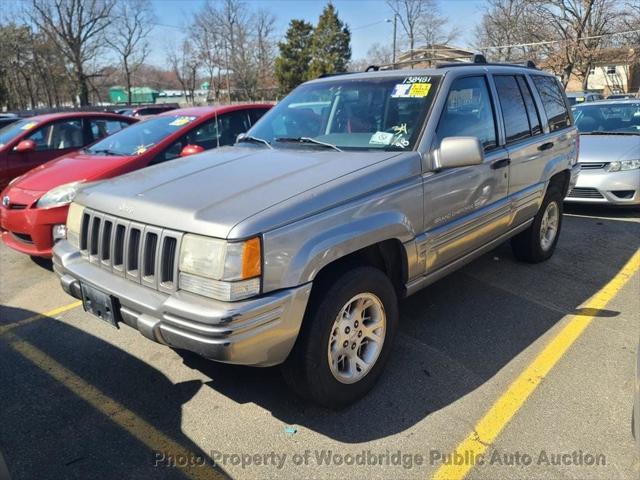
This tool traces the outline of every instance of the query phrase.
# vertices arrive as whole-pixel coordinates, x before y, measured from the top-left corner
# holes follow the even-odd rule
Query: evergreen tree
[[[306,21],[293,19],[290,23],[286,35],[286,40],[278,44],[280,53],[275,62],[275,72],[276,78],[280,87],[281,93],[286,94],[301,83],[308,79],[309,67],[311,60],[311,47],[313,32],[313,26]]]
[[[311,46],[311,53],[312,55],[309,78],[315,78],[323,74],[342,72],[346,71],[349,62],[351,58],[351,52],[350,41],[351,37],[349,29],[339,18],[336,10],[332,3],[329,2],[323,11],[313,34],[313,38]]]

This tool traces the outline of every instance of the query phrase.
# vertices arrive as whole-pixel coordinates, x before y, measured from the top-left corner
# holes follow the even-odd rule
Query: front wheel
[[[314,286],[321,289],[328,286],[324,293],[314,296],[306,314],[300,335],[292,352],[283,366],[283,372],[288,384],[301,395],[327,408],[339,408],[349,405],[366,394],[374,385],[381,373],[387,360],[398,323],[397,297],[391,281],[384,273],[374,267],[357,267],[337,277]]]
[[[552,186],[548,191],[537,214],[534,218],[533,222],[529,228],[512,238],[511,243],[513,253],[518,260],[525,261],[531,263],[538,263],[546,260],[552,256],[555,250],[559,237],[561,229],[563,216],[563,212],[562,208],[563,204],[562,194],[559,188]]]

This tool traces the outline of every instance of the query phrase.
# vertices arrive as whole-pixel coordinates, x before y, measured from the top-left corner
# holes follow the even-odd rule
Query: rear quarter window
[[[567,127],[571,125],[571,117],[569,113],[564,99],[564,95],[557,80],[551,76],[532,75],[533,82],[541,97],[544,109],[548,118],[549,128],[551,132]]]

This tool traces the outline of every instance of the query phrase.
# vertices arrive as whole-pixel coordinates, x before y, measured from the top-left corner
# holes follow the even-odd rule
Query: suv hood
[[[640,155],[640,135],[608,135],[588,134],[590,135],[580,135],[579,162],[584,163],[599,163],[638,158]]]
[[[229,238],[234,227],[244,220],[296,196],[397,155],[399,152],[343,152],[294,149],[267,149],[248,147],[226,147],[147,168],[85,188],[76,197],[77,203],[120,217],[148,224],[221,238]],[[245,231],[234,231],[233,238],[239,238],[248,233],[255,233]]]

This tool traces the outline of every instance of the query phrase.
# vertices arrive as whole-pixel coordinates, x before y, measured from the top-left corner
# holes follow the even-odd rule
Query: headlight
[[[77,248],[80,248],[79,242],[82,220],[84,209],[82,205],[75,203],[71,203],[68,213],[66,227],[67,225],[67,239],[70,244]]]
[[[37,205],[38,208],[47,208],[64,205],[72,202],[76,195],[79,187],[82,182],[78,181],[56,187],[49,191],[38,200]]]
[[[632,170],[636,169],[640,169],[640,159],[635,159],[631,160],[616,161],[609,163],[607,167],[607,171],[611,172]]]
[[[179,268],[179,285],[181,289],[223,301],[236,301],[256,295],[260,292],[260,279],[262,262],[260,238],[256,237],[243,242],[236,242],[232,243],[222,240],[198,235],[188,234],[183,237],[180,251]]]

